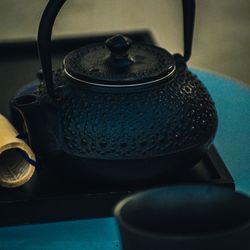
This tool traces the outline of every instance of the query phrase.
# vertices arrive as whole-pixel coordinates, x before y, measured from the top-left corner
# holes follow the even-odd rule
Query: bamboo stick
[[[35,156],[31,149],[24,140],[17,138],[18,133],[14,127],[11,124],[4,116],[0,114],[0,186],[5,187],[11,188],[20,186],[28,182],[34,173],[35,167],[26,161],[20,154],[20,150],[24,152],[29,158],[35,161]]]

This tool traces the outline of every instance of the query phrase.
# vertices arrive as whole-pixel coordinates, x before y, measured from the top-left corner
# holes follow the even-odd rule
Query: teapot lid
[[[87,84],[104,87],[129,87],[147,85],[163,80],[165,81],[171,79],[175,74],[176,67],[174,58],[170,53],[163,49],[152,45],[145,44],[133,43],[129,38],[122,35],[116,35],[106,40],[106,43],[93,44],[74,50],[67,55],[64,60],[64,70],[67,76],[78,83]]]

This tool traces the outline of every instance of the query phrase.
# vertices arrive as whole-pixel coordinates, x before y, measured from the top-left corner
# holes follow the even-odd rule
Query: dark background
[[[142,29],[146,28],[152,30],[157,40],[161,46],[167,48],[171,53],[182,50],[181,0],[175,0],[76,0],[68,0],[57,19],[54,29],[54,36],[77,35],[99,33],[118,31],[128,31]],[[250,9],[250,0],[197,0],[197,10],[196,27],[194,41],[193,54],[189,65],[217,72],[237,79],[246,83],[250,84],[250,17],[249,13]],[[11,39],[30,38],[35,39],[40,17],[48,0],[0,0],[0,41]],[[0,78],[2,72],[3,68],[0,68]]]

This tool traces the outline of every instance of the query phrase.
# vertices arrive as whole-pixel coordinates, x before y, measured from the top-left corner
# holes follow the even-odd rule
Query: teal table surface
[[[229,79],[213,74],[198,70],[192,70],[196,73],[206,86],[214,99],[217,108],[219,119],[219,128],[215,140],[215,144],[222,158],[229,169],[235,181],[237,190],[244,192],[250,195],[250,88],[234,80]],[[69,249],[76,250],[80,249],[89,250],[117,250],[121,249],[117,227],[114,218],[103,218],[99,219],[92,219],[53,223],[0,228],[0,250],[18,249],[22,250],[29,249],[52,249],[57,250]]]

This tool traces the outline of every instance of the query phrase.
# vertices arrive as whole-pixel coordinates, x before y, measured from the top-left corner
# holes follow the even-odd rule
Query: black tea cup
[[[227,188],[209,185],[183,185],[158,188],[138,193],[126,198],[118,203],[114,212],[120,228],[123,250],[210,250],[220,249],[233,250],[239,249],[246,250],[250,250],[250,198],[242,194]]]

